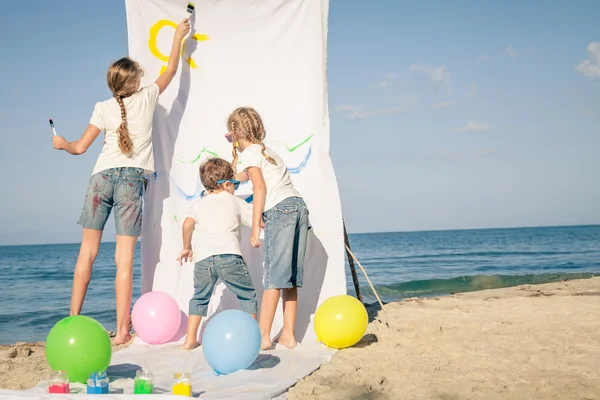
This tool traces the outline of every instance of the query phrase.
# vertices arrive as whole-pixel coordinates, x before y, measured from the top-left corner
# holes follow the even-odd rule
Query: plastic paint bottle
[[[68,377],[65,370],[60,370],[58,371],[53,371],[50,379],[48,388],[48,392],[54,394],[70,394],[70,386]]]
[[[191,373],[182,373],[178,372],[174,374],[174,379],[172,387],[172,395],[179,395],[191,397],[192,393],[191,378]]]
[[[154,389],[154,385],[153,381],[154,377],[151,371],[141,369],[141,370],[136,371],[136,376],[134,382],[134,394],[152,394]]]
[[[91,372],[87,382],[87,394],[108,394],[109,390],[109,379],[105,371],[100,372]]]

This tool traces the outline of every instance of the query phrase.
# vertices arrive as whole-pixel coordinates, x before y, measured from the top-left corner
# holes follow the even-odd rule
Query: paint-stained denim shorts
[[[103,230],[110,213],[114,208],[114,217],[117,236],[139,236],[141,232],[143,196],[146,182],[143,168],[120,167],[104,170],[91,176],[87,189],[83,209],[78,224],[88,229]]]
[[[264,279],[264,289],[279,289],[297,287],[303,287],[303,271],[309,225],[309,212],[303,199],[298,197],[290,197],[263,213],[263,219],[265,223],[264,250],[265,254]]]
[[[217,281],[220,278],[228,288],[237,296],[242,310],[250,314],[257,314],[257,302],[256,293],[246,264],[242,256],[231,254],[222,254],[208,257],[196,263],[194,270],[194,294],[189,303],[189,315],[203,316],[207,316],[207,309]]]

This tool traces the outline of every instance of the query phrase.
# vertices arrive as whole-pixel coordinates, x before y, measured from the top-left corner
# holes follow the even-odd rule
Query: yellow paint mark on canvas
[[[151,52],[155,57],[164,62],[168,62],[169,57],[161,53],[157,45],[157,40],[158,34],[163,27],[168,26],[175,28],[176,30],[177,26],[173,21],[165,20],[160,20],[151,27],[150,31],[149,44],[149,48]]]
[[[158,48],[157,40],[159,32],[166,27],[177,28],[177,24],[175,22],[168,20],[160,20],[151,27],[148,45],[152,55],[161,61],[168,63],[169,57],[161,52]],[[205,34],[200,34],[196,33],[191,38],[192,40],[201,41],[209,40],[209,36]],[[198,68],[197,64],[191,56],[186,59],[186,61],[192,68],[196,69]],[[181,53],[182,57],[185,51],[186,41],[184,38]],[[161,75],[166,70],[166,66],[162,66],[161,71]]]

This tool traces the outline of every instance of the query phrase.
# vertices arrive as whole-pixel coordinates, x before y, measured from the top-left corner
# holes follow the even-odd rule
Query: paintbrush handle
[[[50,119],[49,122],[54,136],[58,136],[57,135],[52,119]]]

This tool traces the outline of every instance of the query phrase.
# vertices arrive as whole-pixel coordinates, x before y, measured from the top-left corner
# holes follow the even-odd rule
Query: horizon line
[[[472,231],[495,230],[526,229],[557,228],[580,227],[587,227],[600,226],[600,223],[592,223],[588,224],[577,224],[555,225],[525,226],[501,227],[473,228],[438,229],[409,230],[409,231],[396,230],[392,231],[379,231],[357,232],[348,232],[348,235],[388,234],[395,233],[415,233],[438,232],[449,232]],[[67,245],[80,244],[80,242],[63,242],[59,243],[43,243],[21,244],[0,244],[0,247],[36,246],[61,245]],[[100,243],[117,243],[114,241],[104,241]]]

